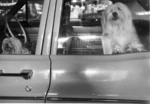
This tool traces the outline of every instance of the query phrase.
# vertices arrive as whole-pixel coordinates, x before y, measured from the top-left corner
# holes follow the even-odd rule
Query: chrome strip
[[[38,35],[36,47],[36,55],[41,55],[42,47],[44,38],[44,34],[47,20],[48,10],[50,3],[51,0],[44,0],[44,3],[42,12],[42,16],[40,22],[39,30]]]
[[[52,97],[48,97],[47,100],[47,102],[55,102],[53,103],[58,102],[56,103],[60,102],[58,103],[64,102],[68,103],[72,102],[85,103],[121,103],[125,104],[126,103],[131,104],[129,103],[134,104],[132,103],[136,104],[134,103],[139,104],[150,104],[150,101],[148,100],[133,100],[129,99],[131,100],[127,99],[107,99],[101,98],[103,99],[98,98],[100,99],[96,98],[59,98],[55,97],[57,98]],[[0,101],[3,100],[44,100],[44,97],[26,97],[14,96],[16,97],[8,96],[0,96]]]
[[[44,44],[42,54],[45,55],[49,55],[50,54],[50,50],[51,46],[50,48],[51,44],[52,34],[53,30],[53,26],[55,18],[55,16],[56,10],[55,12],[56,4],[56,0],[52,0],[50,4],[48,15],[48,19],[46,27],[45,35],[44,40]]]
[[[61,101],[69,103],[67,102],[80,102],[84,103],[82,102],[86,103],[84,102],[89,103],[129,103],[127,104],[131,103],[134,104],[132,103],[141,104],[149,104],[150,102],[149,100],[141,100],[127,99],[109,99],[101,98],[103,99],[99,98],[53,98],[49,97],[48,99],[47,97],[47,102],[51,101],[56,102],[63,102]]]
[[[15,97],[9,96],[0,96],[0,100],[44,100],[44,97],[26,97],[14,96]]]
[[[57,0],[57,4],[56,11],[55,20],[54,24],[55,22],[54,27],[52,42],[51,55],[56,55],[57,47],[57,43],[59,31],[60,26],[61,14],[62,8],[62,4],[64,0]]]

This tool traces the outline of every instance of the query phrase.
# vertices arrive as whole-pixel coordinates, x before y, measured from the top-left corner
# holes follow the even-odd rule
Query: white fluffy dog
[[[11,38],[5,38],[3,41],[2,45],[2,49],[3,53],[1,54],[5,54],[8,55],[9,54],[14,55],[29,54],[30,54],[29,50],[23,46],[20,40],[14,37],[9,37]]]
[[[115,53],[120,53],[133,52],[144,51],[144,47],[143,46],[140,42],[138,37],[136,31],[132,22],[132,15],[130,11],[126,5],[122,3],[115,3],[115,4],[108,6],[104,12],[103,11],[102,17],[102,21],[103,37],[109,39],[111,44],[112,53],[117,54]]]

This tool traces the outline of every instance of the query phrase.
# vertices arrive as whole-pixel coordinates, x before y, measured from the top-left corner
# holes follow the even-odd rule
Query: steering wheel
[[[14,18],[18,24],[21,29],[21,30],[23,34],[21,34],[24,38],[24,45],[27,41],[27,36],[25,31],[23,27],[19,21],[18,21],[17,17],[14,17]],[[7,19],[6,21],[6,28],[7,28],[9,33],[10,33],[11,37],[14,37],[16,36],[12,33],[12,32],[9,25]],[[10,37],[10,36],[7,35],[9,34],[6,34],[7,37]]]

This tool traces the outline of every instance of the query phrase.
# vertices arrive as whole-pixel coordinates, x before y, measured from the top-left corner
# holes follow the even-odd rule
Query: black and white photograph
[[[150,104],[150,0],[0,0],[0,103],[46,103],[56,104],[59,103],[66,103],[71,104],[75,103],[80,104],[92,104],[96,103],[101,104]]]

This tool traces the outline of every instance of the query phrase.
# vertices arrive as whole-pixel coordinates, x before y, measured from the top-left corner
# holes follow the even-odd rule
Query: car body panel
[[[119,99],[140,100],[149,100],[150,92],[150,68],[149,70],[150,65],[149,52],[147,53],[141,53],[127,54],[111,56],[78,56],[51,56],[52,64],[52,77],[50,90],[48,96],[48,97],[65,98],[95,98],[100,99],[104,98],[111,99]]]
[[[49,9],[50,0],[45,0],[44,2],[43,11],[44,11],[42,14],[40,26],[38,29],[38,34],[36,50],[36,54],[34,55],[0,55],[0,70],[2,70],[4,74],[13,74],[17,75],[21,73],[24,70],[31,70],[33,73],[32,77],[29,79],[27,79],[27,80],[22,77],[10,76],[0,76],[0,103],[11,102],[19,102],[17,103],[26,102],[36,102],[43,103],[49,84],[49,80],[50,80],[49,76],[50,70],[50,64],[49,55],[42,55],[42,50],[44,50],[43,46],[44,42],[45,29],[46,27],[47,17]]]
[[[50,64],[48,56],[32,56],[30,55],[22,56],[11,55],[13,56],[5,55],[7,56],[4,55],[0,56],[0,70],[3,70],[3,73],[9,73],[13,74],[14,73],[18,73],[18,74],[23,70],[32,70],[33,72],[33,74],[31,78],[27,80],[21,77],[1,76],[0,77],[0,99],[3,98],[8,100],[9,99],[16,98],[17,101],[17,97],[21,99],[32,98],[36,99],[36,96],[38,100],[38,97],[44,98],[48,87],[49,79]],[[34,99],[30,99],[32,100]]]

